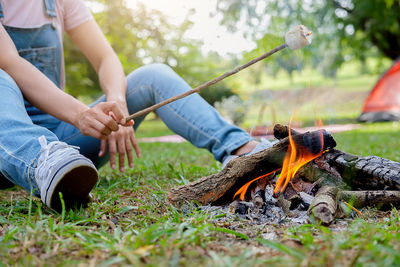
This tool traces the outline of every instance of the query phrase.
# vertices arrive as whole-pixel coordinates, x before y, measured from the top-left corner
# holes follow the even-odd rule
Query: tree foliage
[[[389,58],[394,59],[400,56],[400,0],[336,0],[334,1],[329,1],[329,8],[335,10],[335,19],[338,23],[340,36],[344,43],[355,48],[354,51],[359,57],[364,57],[363,52],[371,43],[384,55]]]
[[[129,73],[142,65],[157,62],[169,65],[190,84],[194,87],[218,75],[226,68],[228,63],[220,58],[218,54],[212,54],[204,55],[201,50],[202,42],[185,38],[185,34],[193,23],[187,19],[178,25],[172,24],[167,16],[160,11],[149,9],[140,3],[134,8],[127,7],[124,0],[115,0],[111,1],[101,0],[86,1],[94,10],[94,17],[122,62],[125,72]],[[97,76],[90,64],[68,38],[66,38],[65,47],[67,83],[67,91],[76,96],[88,96],[92,99],[102,94]],[[217,85],[223,89],[210,89],[204,93],[211,104],[219,100],[224,96],[231,95],[233,91],[224,83]]]
[[[317,0],[313,1],[291,0],[276,1],[272,0],[218,0],[217,10],[222,16],[221,23],[232,31],[237,31],[239,26],[247,37],[256,40],[258,47],[254,52],[267,51],[271,48],[267,43],[281,44],[275,40],[280,37],[281,42],[286,31],[291,27],[298,24],[303,24],[309,27],[313,32],[314,40],[312,45],[298,53],[290,53],[290,55],[283,53],[264,63],[269,65],[268,69],[284,68],[290,74],[296,68],[300,69],[299,62],[304,62],[308,59],[312,66],[328,77],[336,77],[337,68],[344,62],[345,58],[355,58],[364,61],[367,56],[373,54],[382,55],[394,59],[400,55],[400,0],[339,0],[329,1]]]

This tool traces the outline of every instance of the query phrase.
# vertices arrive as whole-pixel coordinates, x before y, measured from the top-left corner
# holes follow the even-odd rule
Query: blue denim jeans
[[[100,167],[108,161],[108,155],[99,159],[100,140],[87,136],[83,136],[77,128],[61,120],[56,128],[46,128],[46,123],[43,117],[39,123],[33,123],[24,106],[24,100],[19,88],[8,74],[0,69],[0,88],[1,92],[0,103],[0,171],[13,183],[21,186],[30,191],[36,187],[33,177],[33,172],[40,149],[38,138],[42,135],[46,136],[48,142],[59,140],[80,147],[80,152],[93,161],[96,166]],[[158,115],[171,130],[180,135],[197,147],[207,149],[214,155],[215,159],[221,161],[233,151],[251,140],[250,136],[243,130],[226,122],[215,109],[197,94],[194,94],[160,108],[156,111]],[[162,64],[152,64],[139,68],[127,76],[128,83],[126,96],[129,112],[133,113],[166,99],[191,89],[189,85],[170,68]],[[136,119],[134,127],[137,128],[143,120],[144,116]],[[92,105],[107,100],[103,96]],[[53,118],[49,115],[49,120]]]

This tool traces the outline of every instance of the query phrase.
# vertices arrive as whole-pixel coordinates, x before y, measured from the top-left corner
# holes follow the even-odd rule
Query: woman
[[[189,85],[168,67],[161,64],[154,64],[142,67],[125,77],[121,63],[94,20],[88,9],[81,0],[0,0],[0,48],[2,52],[0,60],[0,154],[0,170],[4,177],[40,197],[46,205],[56,209],[60,209],[59,192],[61,192],[67,206],[85,202],[90,191],[97,182],[97,168],[109,160],[112,168],[116,167],[117,157],[120,171],[124,171],[124,162],[126,156],[129,166],[133,168],[133,149],[140,158],[140,152],[134,133],[134,128],[124,123],[124,117],[144,108],[190,89]],[[157,113],[170,129],[182,136],[198,147],[207,148],[214,156],[216,160],[222,161],[230,156],[251,152],[257,145],[246,132],[229,124],[209,105],[198,95],[192,95],[158,109]],[[60,90],[64,88],[64,68],[62,50],[62,38],[64,30],[86,56],[98,74],[101,87],[105,94],[89,108],[77,100]],[[136,118],[135,125],[136,129],[144,117]],[[72,146],[80,146],[79,152]]]

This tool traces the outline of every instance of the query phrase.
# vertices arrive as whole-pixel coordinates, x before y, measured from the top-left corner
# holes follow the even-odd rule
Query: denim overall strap
[[[0,18],[3,18],[4,17],[3,10],[1,3],[0,1]]]
[[[51,17],[55,17],[57,16],[56,9],[55,0],[44,0],[44,2],[46,10],[47,15]]]

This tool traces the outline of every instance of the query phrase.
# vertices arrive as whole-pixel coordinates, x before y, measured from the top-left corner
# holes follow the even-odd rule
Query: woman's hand
[[[118,158],[119,168],[121,172],[123,172],[125,163],[125,156],[128,160],[129,168],[133,168],[133,148],[138,158],[142,157],[141,156],[140,151],[137,140],[136,140],[133,127],[125,127],[120,125],[119,130],[110,134],[106,139],[101,141],[101,146],[99,156],[104,156],[107,150],[107,145],[109,150],[110,164],[111,168],[115,170],[116,164],[117,152],[118,154]]]
[[[128,160],[129,168],[133,168],[133,150],[135,150],[136,155],[139,159],[141,157],[140,150],[138,143],[135,136],[133,127],[134,121],[132,120],[127,124],[118,126],[119,129],[110,133],[106,139],[102,139],[101,144],[99,155],[101,157],[105,155],[108,147],[110,160],[110,165],[112,169],[116,169],[117,153],[118,157],[119,168],[121,172],[123,172],[125,163],[125,156]],[[128,111],[127,106],[125,101],[115,101],[120,109],[123,110],[124,118],[128,115]]]
[[[91,108],[88,108],[80,112],[79,112],[74,124],[81,132],[84,135],[88,135],[103,140],[107,138],[111,133],[119,130],[119,126],[118,123],[125,126],[131,126],[134,124],[131,122],[126,123],[125,117],[123,112],[116,102],[109,101],[111,102],[106,102],[100,103],[95,106]]]

